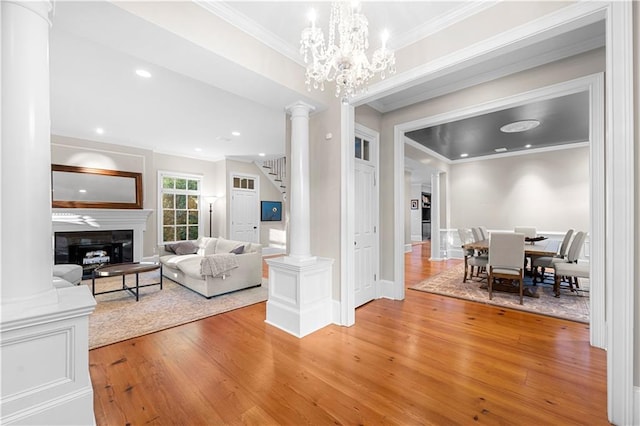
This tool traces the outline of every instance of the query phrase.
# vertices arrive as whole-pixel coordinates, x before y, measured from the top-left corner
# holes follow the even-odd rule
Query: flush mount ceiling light
[[[97,128],[95,129],[96,133],[101,135],[104,134],[104,129],[102,128]]]
[[[369,47],[368,34],[368,20],[360,11],[360,3],[353,1],[332,2],[330,13],[328,39],[325,40],[324,32],[315,25],[315,10],[310,11],[309,18],[311,26],[303,30],[301,37],[301,50],[306,66],[306,84],[309,91],[312,87],[324,90],[325,82],[336,81],[336,97],[342,96],[342,101],[347,104],[350,97],[365,91],[369,80],[378,72],[383,80],[386,70],[390,74],[395,73],[395,58],[393,52],[385,47],[389,35],[385,30],[382,35],[382,46],[373,53],[371,60],[367,59],[367,51]]]
[[[536,120],[521,120],[504,125],[500,129],[502,132],[509,133],[523,132],[534,128],[540,126],[540,121]]]
[[[151,77],[151,73],[146,70],[142,69],[138,69],[135,71],[138,76],[145,78],[149,78]]]

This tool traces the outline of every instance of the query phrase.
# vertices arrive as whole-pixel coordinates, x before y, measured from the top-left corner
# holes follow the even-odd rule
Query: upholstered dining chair
[[[559,283],[563,275],[558,272],[558,265],[565,263],[577,264],[581,252],[587,235],[586,232],[578,231],[575,235],[570,245],[566,258],[563,259],[557,258],[552,259],[552,262],[556,277],[555,276],[554,281]],[[580,275],[567,275],[570,289],[573,291],[573,284],[579,289],[579,284],[577,278]]]
[[[472,278],[474,274],[474,267],[476,270],[476,276],[479,276],[481,270],[486,268],[488,259],[487,256],[479,255],[472,249],[463,249],[465,263],[463,283],[466,283],[467,277]],[[459,237],[462,245],[475,241],[476,241],[472,234],[471,230],[467,228],[459,228],[458,231]]]
[[[480,241],[485,239],[483,235],[482,231],[480,227],[472,227],[471,230],[474,240],[475,241]]]
[[[541,270],[541,275],[540,282],[544,281],[545,268],[553,268],[554,259],[565,259],[568,253],[569,244],[574,232],[574,229],[569,229],[565,234],[565,235],[560,246],[559,251],[555,256],[542,256],[534,258],[532,262],[533,274],[533,282],[536,283],[538,276],[538,268],[542,269]]]
[[[494,280],[498,279],[502,279],[519,282],[519,290],[520,304],[523,304],[524,276],[524,268],[523,264],[524,250],[524,234],[520,233],[502,232],[492,232],[489,244],[488,266],[488,284],[489,298],[491,301]]]

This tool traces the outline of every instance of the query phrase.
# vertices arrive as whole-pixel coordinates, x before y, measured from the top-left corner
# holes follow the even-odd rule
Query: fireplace
[[[83,278],[91,278],[92,271],[99,266],[106,264],[134,262],[133,230],[114,230],[112,231],[89,231],[67,232],[56,232],[54,238],[55,264],[77,264],[83,266]]]

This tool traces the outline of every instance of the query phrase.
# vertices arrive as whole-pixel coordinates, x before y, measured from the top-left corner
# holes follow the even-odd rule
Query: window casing
[[[158,196],[159,204],[158,212],[159,232],[158,239],[161,244],[187,240],[196,240],[201,233],[201,225],[200,205],[202,177],[195,175],[186,175],[160,171],[158,180],[159,186]]]

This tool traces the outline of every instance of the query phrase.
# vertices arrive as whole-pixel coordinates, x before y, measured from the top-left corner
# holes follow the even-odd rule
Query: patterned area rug
[[[208,299],[166,278],[163,278],[163,290],[158,286],[151,286],[140,289],[140,297],[137,303],[134,295],[127,291],[123,291],[95,296],[97,303],[96,309],[89,319],[89,349],[92,349],[176,326],[267,300],[268,295],[267,280],[263,280],[263,286],[233,292]],[[122,277],[111,277],[96,279],[96,292],[122,287]],[[140,274],[140,284],[159,282],[159,271]],[[135,275],[127,276],[127,286],[135,285]],[[91,288],[91,279],[82,282]]]
[[[447,296],[524,311],[585,323],[589,323],[589,293],[584,291],[572,292],[567,288],[561,286],[561,298],[554,297],[552,285],[547,284],[534,286],[531,285],[531,280],[525,280],[525,290],[535,293],[536,297],[524,297],[523,305],[519,305],[519,294],[496,291],[493,292],[493,300],[489,300],[488,292],[486,288],[486,279],[479,282],[476,278],[463,284],[464,264],[454,266],[450,269],[413,286],[409,289]],[[580,290],[589,290],[588,280],[580,280]]]

